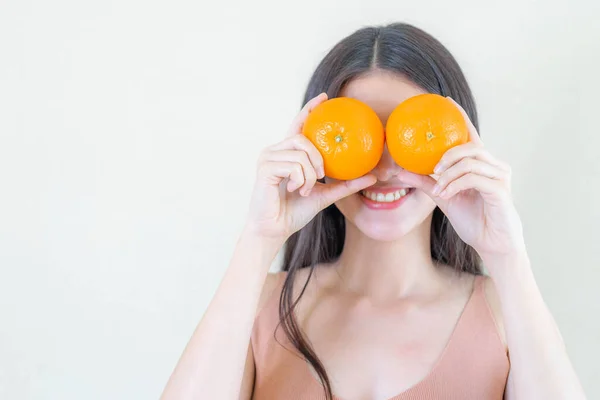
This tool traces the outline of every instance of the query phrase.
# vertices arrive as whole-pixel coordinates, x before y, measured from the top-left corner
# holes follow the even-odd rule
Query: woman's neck
[[[440,273],[431,257],[430,242],[430,231],[431,221],[428,217],[422,225],[400,239],[395,241],[385,242],[374,240],[366,236],[352,224],[347,223],[344,249],[335,265],[346,289],[359,295],[383,301],[396,299],[434,290],[439,284]]]

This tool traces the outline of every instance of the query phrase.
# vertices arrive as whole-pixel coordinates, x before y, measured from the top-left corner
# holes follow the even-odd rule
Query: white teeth
[[[408,194],[409,190],[402,189],[392,192],[384,193],[372,192],[364,190],[360,193],[365,197],[377,202],[387,203],[399,200],[402,197]]]

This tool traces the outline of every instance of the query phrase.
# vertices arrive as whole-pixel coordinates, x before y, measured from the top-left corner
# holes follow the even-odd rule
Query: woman
[[[565,350],[562,339],[537,287],[528,260],[519,217],[510,195],[510,168],[487,151],[477,133],[477,117],[471,92],[457,62],[438,41],[417,28],[403,24],[361,29],[338,43],[321,62],[310,81],[302,108],[285,140],[266,149],[261,156],[248,219],[222,283],[183,354],[163,394],[163,399],[373,399],[377,400],[436,399],[581,399],[585,397]],[[355,97],[374,109],[384,124],[393,109],[405,99],[427,91],[454,98],[470,127],[471,141],[446,152],[432,177],[412,174],[396,165],[386,150],[373,172],[350,182],[334,181],[324,176],[323,161],[317,150],[300,132],[304,120],[313,108],[329,97]],[[365,195],[396,192],[403,197],[382,209],[365,200]],[[269,266],[285,243],[283,272],[268,275]],[[482,275],[481,264],[485,264],[489,276]]]

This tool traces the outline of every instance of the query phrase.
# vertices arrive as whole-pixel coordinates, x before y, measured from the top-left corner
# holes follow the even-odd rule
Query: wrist
[[[263,234],[250,225],[246,225],[243,229],[238,239],[238,247],[255,250],[263,258],[272,262],[285,243],[287,238],[275,235],[272,236]]]
[[[490,276],[495,282],[497,285],[502,284],[519,279],[532,274],[530,260],[525,248],[521,248],[507,253],[483,255],[482,258],[483,263]]]

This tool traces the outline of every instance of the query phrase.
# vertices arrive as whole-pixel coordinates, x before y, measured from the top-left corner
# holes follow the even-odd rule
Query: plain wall
[[[280,139],[299,108],[306,83],[319,60],[334,43],[363,25],[402,21],[413,23],[435,35],[452,51],[464,69],[479,105],[482,137],[491,151],[513,165],[515,200],[524,222],[529,251],[539,286],[560,327],[573,362],[590,399],[600,398],[600,296],[597,289],[600,278],[600,194],[599,121],[600,13],[598,1],[362,1],[140,1],[45,1],[3,0],[0,11],[0,399],[157,399],[179,356],[221,279],[246,212],[258,150]]]

